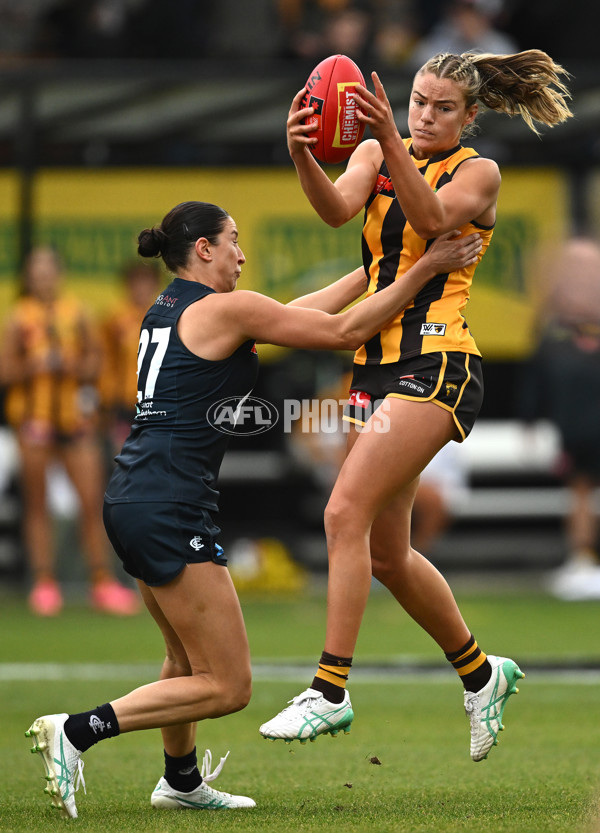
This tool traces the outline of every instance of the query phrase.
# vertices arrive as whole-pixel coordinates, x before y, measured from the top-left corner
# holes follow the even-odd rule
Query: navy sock
[[[165,772],[164,776],[166,780],[173,789],[182,792],[190,792],[197,788],[203,782],[197,764],[197,759],[196,748],[186,756],[176,757],[171,756],[164,752],[165,762]]]
[[[93,710],[72,715],[65,721],[64,730],[69,741],[82,753],[101,740],[117,736],[120,732],[118,721],[110,702]]]

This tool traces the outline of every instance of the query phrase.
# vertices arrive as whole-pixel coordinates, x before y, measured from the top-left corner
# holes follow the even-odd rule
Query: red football
[[[319,161],[331,164],[337,164],[347,159],[362,139],[365,125],[356,117],[356,105],[352,95],[356,83],[365,86],[365,81],[361,71],[354,61],[345,55],[337,54],[329,57],[320,62],[311,73],[306,83],[307,92],[302,103],[302,107],[314,107],[314,115],[306,119],[306,123],[316,122],[319,128],[309,135],[317,137],[318,142],[310,147],[313,154]]]

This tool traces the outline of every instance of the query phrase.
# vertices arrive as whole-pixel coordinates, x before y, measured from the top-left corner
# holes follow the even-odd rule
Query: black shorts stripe
[[[344,419],[363,426],[386,397],[394,397],[417,401],[431,401],[451,412],[459,433],[457,441],[462,442],[471,431],[482,405],[484,389],[481,358],[473,354],[454,352],[438,352],[419,355],[382,365],[354,365],[349,401],[344,410]]]

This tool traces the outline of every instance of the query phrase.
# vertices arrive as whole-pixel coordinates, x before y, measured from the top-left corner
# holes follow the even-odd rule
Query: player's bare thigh
[[[349,450],[333,490],[327,509],[329,517],[343,515],[349,527],[368,529],[378,515],[392,500],[405,494],[406,513],[410,511],[414,497],[414,483],[425,466],[444,444],[454,437],[456,430],[452,415],[432,402],[419,402],[387,397],[360,432],[353,429],[349,437]]]
[[[194,564],[188,564],[177,577],[163,586],[148,588],[170,628],[161,628],[166,638],[170,638],[175,648],[179,647],[171,635],[171,629],[184,650],[192,673],[213,675],[221,681],[231,679],[236,682],[241,679],[249,681],[251,674],[248,640],[239,601],[227,567],[210,562]]]
[[[188,656],[191,675],[167,678],[138,688],[112,702],[122,733],[142,729],[185,725],[189,727],[197,720],[216,717],[235,712],[247,705],[251,692],[251,673],[248,644],[242,614],[233,584],[226,568],[213,562],[188,564],[177,577],[163,586],[149,588],[163,614]],[[191,731],[185,728],[177,743],[189,743]],[[175,643],[169,630],[166,626],[163,631]]]
[[[192,675],[191,667],[184,647],[175,631],[166,618],[157,602],[151,589],[143,581],[138,579],[137,582],[144,604],[160,629],[165,643],[166,659],[169,667],[168,671],[163,667],[161,678],[172,676],[181,676]]]

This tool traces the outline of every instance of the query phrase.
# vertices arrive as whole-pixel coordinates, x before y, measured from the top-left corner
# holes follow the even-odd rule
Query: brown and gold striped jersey
[[[466,268],[438,275],[426,284],[411,303],[387,326],[372,338],[355,353],[354,362],[360,364],[383,364],[419,354],[442,351],[458,351],[481,355],[463,317],[476,264]],[[373,190],[365,206],[362,242],[363,262],[369,278],[368,296],[384,288],[403,275],[424,253],[433,240],[424,240],[417,235],[406,218],[396,197],[394,187],[384,160]],[[413,161],[432,189],[437,191],[450,181],[463,160],[479,156],[475,150],[459,146],[424,160],[418,160],[413,156]],[[483,244],[478,263],[489,244],[494,229],[472,221],[460,227],[464,236],[477,231],[481,235]],[[413,139],[404,139],[409,152]]]
[[[6,414],[9,424],[16,428],[31,420],[45,424],[65,433],[76,431],[80,427],[82,418],[78,394],[80,385],[76,370],[78,362],[83,353],[85,335],[81,326],[82,310],[80,303],[75,298],[67,296],[59,298],[51,305],[46,305],[31,296],[24,296],[18,300],[12,312],[12,316],[18,326],[20,355],[24,359],[47,360],[48,368],[10,386],[7,393]]]

